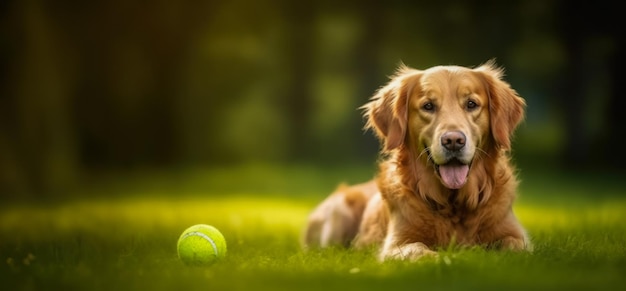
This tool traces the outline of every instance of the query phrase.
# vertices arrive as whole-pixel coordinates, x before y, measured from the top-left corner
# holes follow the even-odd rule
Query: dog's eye
[[[429,102],[427,103],[425,103],[422,107],[425,111],[429,111],[430,112],[434,111],[435,107],[433,103]]]
[[[478,106],[478,104],[473,101],[469,100],[468,99],[466,106],[467,109],[469,110],[473,110],[477,108]]]

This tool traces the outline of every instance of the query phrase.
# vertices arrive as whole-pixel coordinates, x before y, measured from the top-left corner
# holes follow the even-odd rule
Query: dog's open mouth
[[[444,164],[439,165],[435,165],[436,170],[442,181],[445,186],[450,189],[460,189],[467,181],[470,165],[461,163],[458,159],[453,159],[448,162]]]

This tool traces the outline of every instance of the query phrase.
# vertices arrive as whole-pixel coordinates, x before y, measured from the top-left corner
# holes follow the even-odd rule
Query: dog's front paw
[[[516,251],[533,251],[533,246],[527,238],[518,238],[511,236],[507,236],[502,239],[494,244],[494,247],[498,249]]]
[[[384,249],[381,253],[379,258],[381,261],[390,260],[406,260],[415,261],[423,257],[427,257],[429,256],[434,257],[438,256],[438,253],[430,249],[424,244],[420,242],[416,242],[414,243],[410,243]]]

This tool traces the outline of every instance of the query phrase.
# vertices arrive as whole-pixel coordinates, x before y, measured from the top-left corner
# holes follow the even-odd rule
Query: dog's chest
[[[479,242],[479,238],[478,231],[480,228],[481,223],[479,210],[475,209],[469,209],[460,201],[453,200],[445,205],[438,205],[436,208],[432,209],[433,221],[433,226],[436,230],[437,236],[440,244],[446,245],[454,241],[461,244],[474,244]]]
[[[469,210],[465,207],[458,205],[452,204],[438,207],[434,212],[435,216],[441,221],[445,222],[450,225],[454,226],[465,227],[467,223],[472,223],[475,221],[476,211]]]

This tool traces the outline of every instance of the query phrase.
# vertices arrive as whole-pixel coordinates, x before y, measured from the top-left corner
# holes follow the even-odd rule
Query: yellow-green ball
[[[227,250],[226,240],[220,231],[216,228],[212,226],[204,224],[198,224],[190,227],[185,230],[178,239],[177,248],[179,258],[185,263],[189,265],[209,265],[225,257]]]

